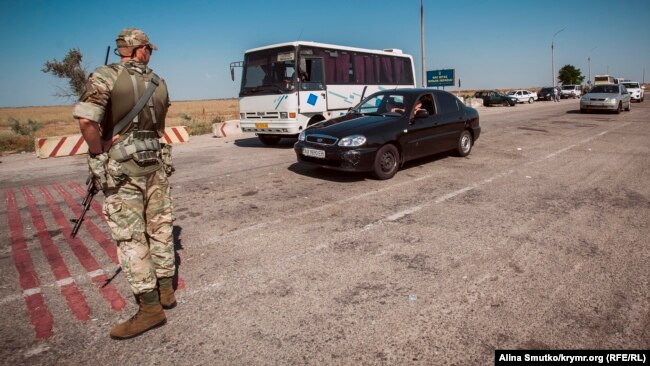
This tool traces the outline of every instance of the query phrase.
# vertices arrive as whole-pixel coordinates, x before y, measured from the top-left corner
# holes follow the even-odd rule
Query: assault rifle
[[[91,172],[86,182],[87,188],[87,193],[82,203],[83,209],[78,219],[70,219],[71,222],[75,223],[71,233],[71,237],[75,238],[78,231],[84,219],[86,213],[90,208],[91,203],[98,190],[95,186],[93,180],[93,176]],[[108,45],[106,53],[105,61],[104,65],[108,65],[108,60],[110,49]]]
[[[74,239],[84,219],[86,213],[90,208],[93,198],[97,194],[98,190],[95,186],[92,177],[92,173],[87,179],[86,183],[87,185],[87,193],[82,203],[83,208],[80,216],[76,219],[71,219],[70,221],[75,223],[70,236]]]

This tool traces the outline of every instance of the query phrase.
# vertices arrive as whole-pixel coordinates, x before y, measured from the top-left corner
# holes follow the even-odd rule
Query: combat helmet
[[[125,28],[117,35],[116,42],[117,48],[136,48],[134,47],[149,45],[153,50],[157,50],[157,47],[152,43],[150,41],[147,35],[141,30],[137,28]]]

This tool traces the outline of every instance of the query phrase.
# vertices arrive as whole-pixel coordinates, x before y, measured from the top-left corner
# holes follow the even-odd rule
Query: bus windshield
[[[296,78],[295,73],[295,47],[282,47],[247,53],[245,56],[240,97],[254,95],[278,94],[289,93],[295,91]]]

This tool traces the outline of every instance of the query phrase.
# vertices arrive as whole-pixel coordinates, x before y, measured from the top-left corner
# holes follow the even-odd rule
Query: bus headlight
[[[339,142],[338,145],[344,147],[356,147],[364,145],[366,143],[366,139],[365,136],[361,135],[353,135],[342,138]]]

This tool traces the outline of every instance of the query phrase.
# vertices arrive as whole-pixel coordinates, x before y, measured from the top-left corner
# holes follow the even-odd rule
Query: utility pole
[[[554,39],[556,35],[566,29],[567,28],[562,28],[562,29],[558,31],[553,35],[552,40],[551,48],[552,58],[552,84],[554,88],[556,85],[555,71],[554,64]]]
[[[591,63],[590,65],[591,57],[591,52],[597,48],[597,47],[598,46],[594,47],[589,51],[588,61],[588,65],[589,75],[588,84],[591,85]]]
[[[426,87],[425,55],[425,51],[424,30],[424,19],[423,0],[421,0],[421,55],[421,69],[422,77],[421,75],[422,83],[422,88]]]

